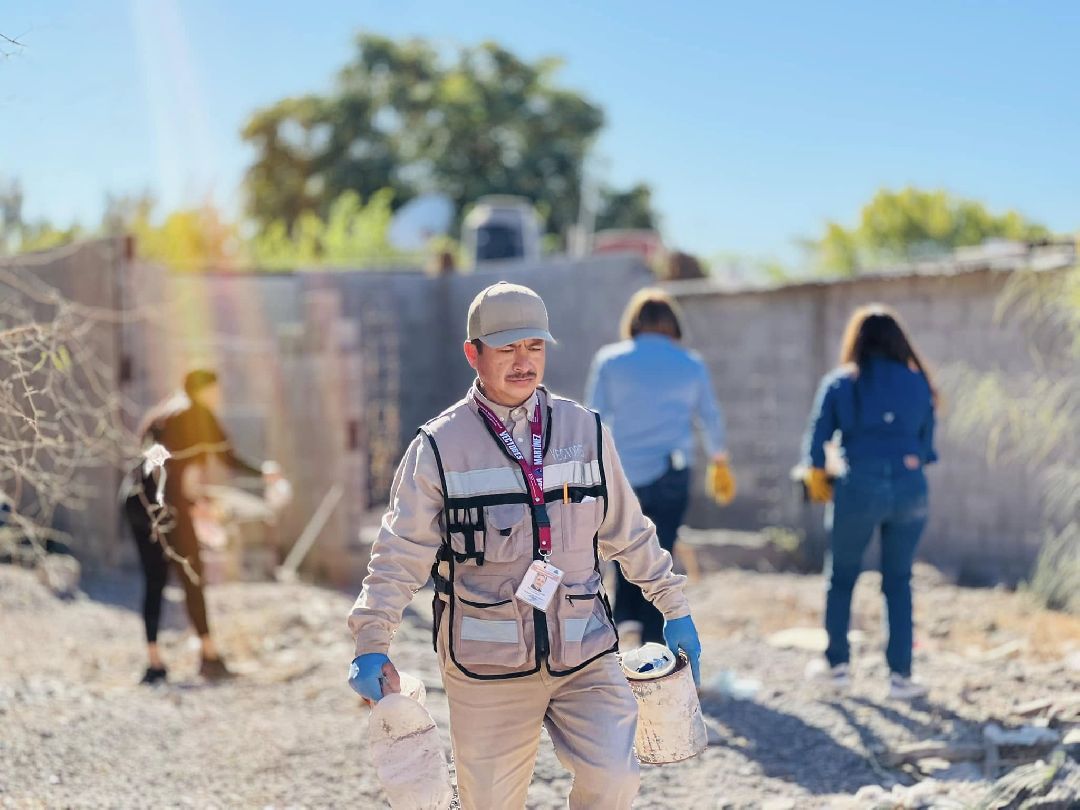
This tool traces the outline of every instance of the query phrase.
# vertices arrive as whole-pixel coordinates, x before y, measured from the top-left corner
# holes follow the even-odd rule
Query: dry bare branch
[[[124,427],[122,395],[115,384],[115,369],[103,360],[98,350],[104,333],[125,320],[145,317],[145,313],[117,312],[72,302],[34,275],[33,256],[28,262],[0,267],[0,505],[0,551],[14,552],[13,545],[34,558],[44,554],[46,540],[70,540],[53,526],[58,508],[79,510],[100,494],[88,481],[88,473],[105,468],[132,470],[141,460],[140,439]],[[170,548],[165,538],[174,521],[169,509],[152,501],[135,487],[151,520],[153,536],[194,581],[198,579],[190,565]]]

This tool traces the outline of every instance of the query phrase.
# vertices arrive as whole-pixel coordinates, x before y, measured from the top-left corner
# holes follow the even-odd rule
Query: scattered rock
[[[1004,729],[995,723],[989,723],[983,730],[984,742],[986,747],[985,762],[985,774],[992,778],[997,777],[1001,772],[1023,764],[1032,762],[1049,753],[1060,742],[1060,735],[1054,730],[1040,726],[1029,725],[1016,729]]]
[[[798,806],[795,800],[787,798],[772,798],[764,801],[761,805],[761,810],[795,810]]]
[[[1068,755],[1075,761],[1080,762],[1080,728],[1073,729],[1066,733],[1062,741],[1063,747]]]
[[[796,649],[819,653],[824,653],[828,642],[826,630],[819,627],[792,627],[774,633],[767,637],[766,642],[771,646],[783,649]]]
[[[208,591],[212,628],[227,659],[242,677],[209,688],[197,678],[198,641],[188,629],[182,598],[166,602],[160,641],[169,669],[169,684],[150,689],[135,686],[144,666],[138,580],[133,573],[87,578],[79,585],[92,597],[63,603],[28,570],[0,565],[0,770],[4,788],[0,806],[173,806],[386,806],[363,746],[368,711],[343,683],[353,648],[343,622],[355,595],[298,583],[223,583]],[[920,678],[932,685],[934,701],[926,706],[887,701],[879,578],[860,578],[852,617],[862,629],[853,652],[853,686],[848,694],[827,697],[803,676],[806,660],[823,648],[821,577],[729,571],[706,575],[688,592],[704,638],[702,672],[706,685],[727,673],[726,686],[754,678],[762,684],[749,701],[702,693],[710,746],[689,765],[643,768],[640,807],[875,807],[852,797],[864,785],[886,807],[974,807],[993,784],[979,779],[980,762],[941,756],[941,750],[908,746],[981,742],[984,725],[1047,722],[1063,738],[1062,751],[1075,753],[1080,741],[1068,734],[1074,705],[1066,699],[1076,679],[1065,658],[1080,648],[1080,623],[1067,615],[1018,610],[1022,600],[1014,594],[920,584],[915,605],[918,628],[948,618],[950,632],[936,638],[922,631],[914,661]],[[444,751],[448,749],[448,711],[430,641],[429,593],[419,594],[389,653],[398,667],[423,678]],[[527,804],[540,809],[564,807],[570,779],[544,735]],[[1022,652],[996,662],[963,652],[997,647],[1020,637],[1029,643]],[[766,644],[766,637],[787,627],[817,635],[812,652],[798,643]],[[1015,711],[1052,695],[1054,705],[1026,718]],[[922,755],[891,769],[884,760],[889,751]],[[979,623],[992,617],[997,626],[992,636],[978,631]],[[923,774],[922,785],[897,786]]]
[[[988,662],[1001,661],[1006,659],[1015,658],[1025,650],[1027,643],[1025,639],[1014,639],[1009,641],[982,653],[982,659]]]
[[[1035,748],[1040,747],[1053,747],[1058,743],[1060,738],[1057,732],[1045,727],[1029,725],[1016,729],[1004,729],[995,723],[991,723],[984,728],[984,740],[1000,747],[1010,746]]]
[[[984,779],[984,775],[982,767],[976,763],[972,762],[958,762],[933,774],[935,778],[941,781],[968,782],[979,782]]]
[[[81,574],[81,566],[75,558],[66,554],[47,554],[40,562],[37,567],[39,581],[58,597],[67,599],[72,598],[78,593]]]
[[[827,632],[821,627],[791,627],[776,632],[766,637],[766,642],[771,646],[783,649],[795,649],[818,653],[824,653],[828,643]],[[852,646],[863,643],[866,634],[860,630],[856,629],[850,631],[848,635],[849,642]]]
[[[881,756],[882,763],[889,767],[896,767],[928,758],[940,759],[949,762],[981,760],[986,752],[983,745],[950,741],[924,741],[900,745],[888,751]]]
[[[956,799],[957,790],[956,786],[938,779],[930,778],[909,786],[895,785],[888,791],[877,785],[865,786],[856,793],[851,807],[855,808],[875,810],[926,810],[946,806],[946,800]]]
[[[855,802],[868,804],[880,802],[884,800],[889,793],[881,785],[867,785],[860,788],[856,793],[854,797]]]
[[[947,638],[951,634],[952,624],[951,619],[947,617],[940,617],[933,622],[928,629],[928,633],[932,638],[939,639]]]
[[[742,677],[731,670],[723,670],[710,680],[699,691],[700,697],[705,698],[711,697],[730,698],[741,700],[752,700],[762,687],[761,681],[755,678]]]
[[[1028,717],[1037,716],[1053,706],[1054,701],[1050,698],[1041,698],[1018,704],[1013,708],[1013,713],[1022,717]]]

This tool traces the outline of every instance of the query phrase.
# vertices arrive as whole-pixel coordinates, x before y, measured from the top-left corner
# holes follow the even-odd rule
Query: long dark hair
[[[901,363],[922,374],[927,381],[936,400],[937,390],[927,368],[903,327],[899,316],[895,311],[884,305],[875,303],[863,306],[855,310],[848,322],[841,344],[839,359],[840,365],[852,365],[861,371],[871,357],[882,357]]]

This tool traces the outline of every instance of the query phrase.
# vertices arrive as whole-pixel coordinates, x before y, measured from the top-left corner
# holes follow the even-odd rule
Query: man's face
[[[527,400],[542,381],[545,367],[546,343],[541,339],[528,339],[497,348],[484,345],[481,352],[471,341],[464,344],[465,353],[470,365],[478,374],[485,396],[500,405],[515,406]]]

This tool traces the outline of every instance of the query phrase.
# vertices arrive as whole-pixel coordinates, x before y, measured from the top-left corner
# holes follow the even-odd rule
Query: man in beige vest
[[[611,438],[595,413],[542,387],[547,342],[553,342],[543,301],[527,287],[501,282],[482,291],[470,305],[465,355],[478,377],[464,399],[421,428],[399,466],[363,587],[347,622],[357,642],[349,683],[371,702],[399,689],[398,675],[386,652],[412,595],[432,576],[435,592],[435,643],[448,701],[460,801],[465,810],[524,808],[542,724],[547,728],[560,760],[573,773],[570,808],[629,808],[638,790],[638,762],[632,750],[638,709],[615,655],[618,641],[600,574],[600,560],[614,560],[665,617],[665,641],[688,655],[697,681],[700,644],[683,591],[685,578],[673,573],[671,556],[659,546],[653,524],[645,518],[625,476]]]

